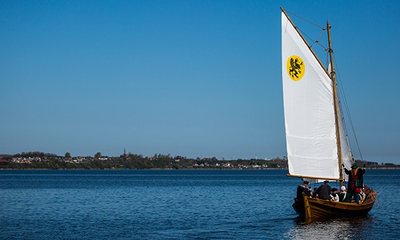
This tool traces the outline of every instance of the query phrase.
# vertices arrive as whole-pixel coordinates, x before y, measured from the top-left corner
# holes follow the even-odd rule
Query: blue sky
[[[282,157],[286,155],[281,76],[281,52],[280,6],[323,26],[328,18],[332,26],[332,38],[338,71],[344,88],[363,157],[371,161],[400,163],[399,91],[398,64],[400,33],[399,3],[395,1],[167,1],[2,1],[0,5],[0,82],[1,91],[0,153],[14,153],[32,151],[41,151],[63,155],[69,151],[73,156],[92,155],[99,151],[104,155],[113,156],[122,154],[124,147],[129,152],[151,156],[157,153],[195,157],[216,157],[220,159]],[[301,27],[300,21],[292,16],[293,20]],[[358,150],[353,153],[359,158]]]

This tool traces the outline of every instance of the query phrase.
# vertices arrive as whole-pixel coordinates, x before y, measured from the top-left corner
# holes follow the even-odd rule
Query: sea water
[[[400,199],[397,195],[400,184],[400,170],[367,170],[364,179],[366,184],[378,191],[377,202],[367,217],[319,222],[306,225],[298,219],[291,206],[296,193],[296,188],[300,183],[299,179],[286,177],[287,170],[109,170],[57,170],[6,170],[0,172],[0,238],[5,239],[398,239],[400,232]]]

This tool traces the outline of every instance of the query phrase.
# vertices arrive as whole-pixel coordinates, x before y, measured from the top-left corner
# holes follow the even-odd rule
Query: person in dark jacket
[[[317,187],[314,187],[314,190],[312,196],[313,198],[317,198],[317,193],[316,195]]]
[[[310,197],[311,195],[310,190],[309,192],[308,186],[309,182],[307,181],[303,181],[303,184],[298,186],[297,189],[297,199],[303,199],[303,197],[302,193],[304,192],[306,195]]]
[[[347,196],[345,196],[351,200],[354,195],[355,200],[358,204],[359,200],[359,195],[355,192],[360,191],[363,189],[363,176],[365,172],[365,169],[358,168],[358,166],[356,162],[354,162],[351,167],[351,170],[346,170],[348,169],[344,168],[346,174],[348,174],[348,181]]]
[[[324,184],[319,187],[316,192],[317,196],[317,198],[328,200],[332,198],[330,196],[332,188],[331,187],[329,184],[329,181],[324,181]]]

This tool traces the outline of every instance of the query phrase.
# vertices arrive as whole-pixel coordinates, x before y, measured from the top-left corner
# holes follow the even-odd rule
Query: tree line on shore
[[[94,170],[109,169],[288,169],[288,162],[285,158],[275,157],[277,158],[267,160],[257,159],[251,159],[219,160],[215,157],[209,158],[189,158],[182,156],[172,156],[169,154],[156,154],[151,157],[145,157],[139,154],[125,153],[121,156],[115,157],[102,156],[98,151],[93,157],[89,156],[83,157],[72,157],[70,153],[66,152],[64,156],[58,156],[55,154],[39,152],[24,152],[13,155],[0,154],[0,169],[90,169]],[[363,166],[369,168],[400,168],[400,166],[391,163],[379,164],[375,162],[362,161],[357,160],[359,166]]]
[[[70,153],[66,152],[64,156],[58,156],[54,154],[39,152],[23,152],[13,155],[1,155],[0,169],[94,169],[183,169],[236,169],[234,168],[244,169],[287,168],[287,161],[278,157],[274,159],[268,160],[253,159],[219,160],[215,157],[209,158],[189,158],[182,156],[172,156],[169,154],[156,154],[151,157],[144,157],[143,155],[130,153],[115,157],[102,156],[98,151],[93,157],[89,156],[83,157],[72,157]]]

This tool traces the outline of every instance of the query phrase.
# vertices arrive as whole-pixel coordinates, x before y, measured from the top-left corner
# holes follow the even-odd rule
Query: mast
[[[333,87],[334,105],[335,119],[337,142],[338,157],[339,171],[340,185],[343,186],[342,160],[341,143],[339,124],[338,104],[338,100],[337,93],[335,70],[334,68],[333,57],[333,52],[331,44],[331,40],[330,31],[331,26],[327,20],[327,31],[329,47],[330,63],[331,69],[330,76],[332,80]]]

